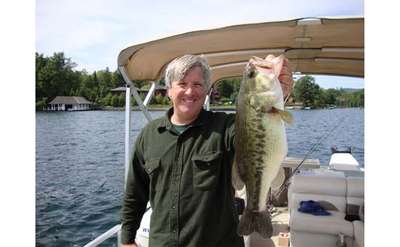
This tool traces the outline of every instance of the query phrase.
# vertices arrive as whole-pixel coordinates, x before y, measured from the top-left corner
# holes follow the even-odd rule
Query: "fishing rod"
[[[275,198],[279,197],[282,192],[288,187],[289,183],[289,181],[293,175],[297,172],[308,157],[311,153],[315,151],[318,146],[322,143],[322,140],[327,139],[344,121],[347,117],[345,114],[345,116],[341,118],[338,122],[338,124],[334,125],[332,129],[326,134],[321,136],[319,139],[311,148],[306,154],[302,160],[295,168],[289,176],[285,178],[283,184],[278,192],[274,194]]]

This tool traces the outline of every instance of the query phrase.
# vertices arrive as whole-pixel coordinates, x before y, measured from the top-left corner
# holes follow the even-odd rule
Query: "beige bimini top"
[[[293,71],[308,74],[338,75],[360,77],[364,77],[364,17],[353,17],[351,18],[316,18],[298,19],[286,21],[249,24],[231,26],[208,30],[204,30],[185,33],[131,46],[121,51],[118,57],[118,67],[124,67],[130,80],[148,80],[152,81],[159,80],[163,75],[164,70],[167,64],[176,57],[186,54],[204,54],[207,59],[212,70],[212,83],[224,78],[241,76],[245,65],[251,56],[265,57],[269,54],[279,55],[283,54],[289,59]]]

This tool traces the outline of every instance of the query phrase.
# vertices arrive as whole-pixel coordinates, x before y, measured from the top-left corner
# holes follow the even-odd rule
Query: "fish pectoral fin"
[[[292,124],[294,120],[293,115],[288,111],[282,111],[279,113],[283,120],[284,121],[289,124]]]
[[[293,120],[293,115],[288,111],[283,110],[273,107],[272,107],[270,111],[271,113],[275,113],[279,114],[283,121],[289,124],[292,124],[294,119]]]

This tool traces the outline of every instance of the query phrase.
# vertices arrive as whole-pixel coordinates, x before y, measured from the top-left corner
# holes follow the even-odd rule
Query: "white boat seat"
[[[306,201],[311,200],[319,202],[323,208],[329,211],[336,211],[344,213],[346,212],[346,202],[345,197],[337,196],[322,195],[301,193],[292,193],[290,206],[289,210],[299,211],[298,210],[301,201]]]
[[[328,216],[315,216],[311,214],[299,212],[300,211],[292,211],[290,216],[289,223],[291,231],[310,232],[315,233],[328,234],[336,236],[341,232],[347,236],[353,237],[353,223],[345,220],[344,221],[345,213],[336,211],[331,211],[327,210],[332,214]]]
[[[315,170],[316,171],[302,171],[294,176],[293,176],[290,188],[291,192],[301,193],[318,194],[323,194],[337,196],[344,196],[346,193],[346,182],[345,177],[343,172],[334,171],[328,170],[324,170],[324,172],[319,171]]]
[[[345,215],[343,212],[329,211],[332,215],[328,216],[316,216],[296,211],[292,211],[290,215],[290,220],[289,220],[291,239],[290,237],[291,247],[336,247],[340,234],[343,234],[347,247],[353,246],[354,239],[353,226],[351,222],[344,220]]]
[[[302,171],[293,177],[288,193],[290,216],[289,222],[291,237],[291,246],[296,247],[307,247],[311,246],[316,247],[335,247],[340,235],[343,236],[348,247],[354,246],[356,241],[355,237],[356,233],[358,237],[363,238],[363,234],[359,234],[360,229],[355,229],[355,227],[360,228],[360,224],[345,220],[346,215],[350,209],[354,210],[354,207],[360,208],[364,201],[364,186],[363,177],[347,177],[343,171],[323,170],[313,170],[311,171]],[[332,214],[328,216],[317,216],[297,211],[301,201],[306,201],[308,200],[318,201],[324,209]]]
[[[302,171],[294,176],[292,178],[291,184],[288,190],[288,205],[290,209],[294,207],[290,204],[292,204],[293,198],[292,200],[293,194],[306,194],[305,196],[297,199],[295,203],[294,208],[298,207],[298,203],[302,200],[313,200],[318,199],[314,196],[308,197],[310,195],[318,195],[333,196],[332,200],[336,201],[335,198],[338,197],[342,197],[341,201],[339,205],[340,210],[344,212],[345,206],[346,184],[346,180],[343,172],[339,172],[327,170],[324,170],[324,172],[317,170],[312,170],[310,171]],[[325,200],[328,198],[324,198]]]

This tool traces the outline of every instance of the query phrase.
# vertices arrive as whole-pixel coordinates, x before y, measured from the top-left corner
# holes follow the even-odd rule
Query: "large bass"
[[[287,154],[287,145],[284,121],[288,122],[292,122],[292,115],[288,112],[284,111],[284,103],[282,89],[278,78],[283,62],[283,56],[276,57],[270,56],[264,60],[254,56],[249,62],[246,67],[240,87],[236,109],[235,132],[235,164],[239,177],[245,183],[247,199],[246,207],[239,223],[238,230],[238,235],[248,235],[255,231],[265,238],[271,237],[273,232],[271,217],[267,209],[267,196],[272,182],[278,172],[282,162]]]

